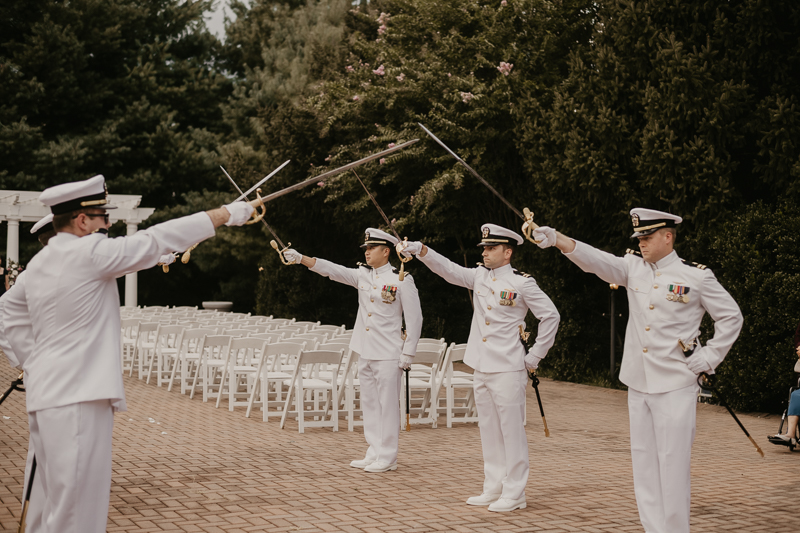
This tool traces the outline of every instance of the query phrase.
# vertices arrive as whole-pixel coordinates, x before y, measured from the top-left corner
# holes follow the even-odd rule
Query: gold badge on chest
[[[509,290],[504,290],[500,292],[500,305],[505,306],[515,306],[515,301],[518,295],[518,294]]]
[[[397,286],[391,285],[384,285],[381,292],[381,298],[383,299],[383,303],[391,304],[396,300]]]

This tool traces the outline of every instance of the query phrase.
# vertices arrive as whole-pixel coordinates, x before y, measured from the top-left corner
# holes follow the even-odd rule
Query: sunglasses
[[[109,223],[109,215],[108,213],[98,214],[90,214],[86,213],[84,214],[88,217],[103,217],[105,222],[105,223]],[[72,218],[76,218],[78,217],[74,217]]]

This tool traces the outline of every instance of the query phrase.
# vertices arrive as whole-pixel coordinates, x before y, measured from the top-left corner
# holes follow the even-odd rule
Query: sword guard
[[[542,241],[538,241],[532,238],[532,231],[540,226],[533,222],[534,213],[526,207],[523,210],[525,221],[522,226],[522,231],[526,239],[535,244],[538,244]]]
[[[259,187],[256,192],[257,199],[249,202],[254,208],[254,211],[251,219],[246,222],[245,225],[249,225],[260,222],[263,218],[266,211],[264,203],[260,194],[261,190]],[[260,214],[258,211],[260,206]]]
[[[285,265],[291,265],[295,263],[287,262],[283,254],[291,247],[290,241],[287,246],[282,249],[280,249],[276,241],[271,239],[270,243],[271,247],[277,252],[281,261]]]
[[[537,388],[540,382],[538,376],[537,376],[535,371],[528,371],[528,375],[529,377],[532,381],[532,387]]]

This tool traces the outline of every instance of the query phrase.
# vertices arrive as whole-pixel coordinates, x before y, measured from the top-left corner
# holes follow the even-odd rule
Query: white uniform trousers
[[[360,400],[364,423],[364,435],[369,446],[365,459],[375,461],[385,461],[392,465],[397,462],[400,421],[399,398],[402,371],[398,366],[398,360],[368,360],[360,358],[358,363],[359,367]]]
[[[629,388],[628,396],[634,488],[641,522],[647,533],[690,533],[690,519],[691,479],[690,472],[691,450],[695,435],[697,392],[697,384],[673,391],[654,394],[642,393]]]
[[[37,463],[37,469],[34,475],[34,479],[26,516],[26,526],[25,533],[41,533],[43,530],[42,515],[45,501],[45,497],[41,479],[41,474],[40,467]],[[24,482],[22,496],[22,505],[24,510],[25,497],[27,493],[30,476],[34,455],[33,435],[30,435],[28,451],[24,476]]]
[[[474,386],[475,400],[479,418],[479,424],[484,463],[484,493],[502,494],[502,497],[515,500],[523,497],[529,474],[529,460],[528,445],[524,426],[525,412],[525,396],[528,377],[524,370],[518,371],[490,373],[474,371]]]
[[[104,533],[106,529],[110,494],[112,450],[113,410],[109,400],[96,400],[36,411],[28,414],[37,458],[36,477],[41,479],[46,497],[43,511],[44,533]]]

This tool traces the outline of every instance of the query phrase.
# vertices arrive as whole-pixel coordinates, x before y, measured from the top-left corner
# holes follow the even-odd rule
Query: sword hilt
[[[181,262],[184,264],[188,264],[189,261],[191,256],[191,252],[200,244],[198,243],[190,247],[182,254],[181,258]]]
[[[522,226],[522,231],[526,239],[535,244],[538,244],[542,241],[538,241],[532,238],[532,231],[540,226],[533,222],[534,213],[526,207],[523,210],[525,221]]]
[[[284,252],[288,250],[291,246],[290,242],[282,249],[280,249],[276,241],[271,239],[270,243],[271,247],[276,250],[282,263],[285,265],[290,265],[294,264],[287,261],[284,256]]]
[[[250,225],[261,221],[264,217],[266,210],[265,205],[261,196],[260,195],[261,190],[259,187],[256,191],[257,200],[249,201],[250,205],[254,207],[254,211],[251,219],[246,222],[245,225]],[[260,214],[258,211],[260,206]]]

